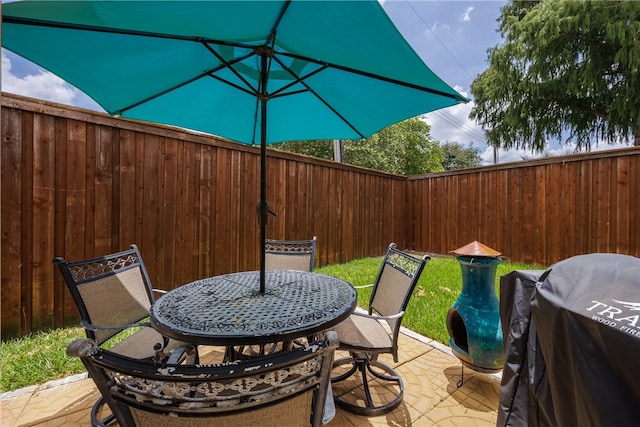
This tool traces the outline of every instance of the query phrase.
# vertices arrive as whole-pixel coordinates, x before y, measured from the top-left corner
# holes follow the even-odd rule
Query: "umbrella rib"
[[[256,96],[256,92],[253,92],[250,90],[237,84],[223,78],[214,74],[208,72],[204,74],[208,75],[207,76],[212,78],[232,87],[250,95],[255,96]]]
[[[247,86],[251,90],[249,90],[222,78],[214,75],[212,73],[217,71],[221,68],[211,71],[210,76],[215,78],[232,86],[247,93],[254,95],[257,93],[257,89],[250,84],[237,70],[232,67],[235,63],[241,62],[250,57],[255,55],[255,51],[253,50],[249,53],[241,57],[236,58],[232,61],[227,61],[207,43],[203,42],[204,47],[218,59],[224,67],[223,68],[227,68]]]
[[[275,44],[275,40],[277,29],[281,22],[291,3],[291,0],[287,0],[283,5],[278,16],[275,21],[268,39],[267,38],[266,46]]]
[[[278,52],[279,55],[310,62],[339,70],[348,72],[375,79],[421,91],[449,98],[461,100],[454,94],[449,93],[407,82],[364,71],[349,67],[331,63],[296,54],[284,52]]]
[[[125,112],[137,107],[150,101],[154,99],[158,98],[179,88],[187,85],[193,82],[209,75],[208,72],[204,72],[192,78],[179,83],[172,87],[166,89],[134,103],[115,111],[110,113],[115,116],[121,116]]]
[[[307,90],[300,90],[278,95],[280,97],[299,93],[307,91],[311,93],[349,127],[362,138],[367,138],[356,127],[314,90],[307,84],[304,80],[327,68],[328,64],[319,61],[315,61],[316,64],[325,65],[302,77],[298,76],[277,57],[274,55],[274,60],[279,63],[280,66],[297,79],[288,85],[287,85],[274,93],[280,93],[286,88],[298,83],[304,86]]]
[[[218,80],[237,89],[253,96],[256,94],[243,87],[222,78],[214,74],[216,72],[221,69],[228,67],[228,63],[223,63],[223,64],[213,69],[206,71],[199,75],[175,85],[174,86],[163,91],[159,92],[128,106],[122,108],[110,114],[115,115],[121,115],[125,112],[162,96],[184,86],[204,77],[210,77]],[[242,58],[237,61],[232,61],[231,64],[239,61],[245,58]]]
[[[308,90],[308,86],[303,81],[326,69],[326,66],[321,67],[311,72],[306,75],[301,77],[297,75],[289,68],[276,57],[275,58],[276,62],[285,70],[291,74],[296,80],[295,80],[279,89],[273,92],[271,95],[273,97],[285,96],[302,92],[305,91],[301,90],[289,92],[285,94],[280,94],[289,88],[301,82]]]

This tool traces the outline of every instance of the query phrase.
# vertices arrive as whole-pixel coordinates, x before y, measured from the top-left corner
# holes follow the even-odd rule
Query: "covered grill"
[[[640,377],[637,366],[640,352],[640,259],[628,255],[596,253],[576,256],[556,263],[544,271],[515,271],[501,277],[500,291],[506,348],[506,359],[503,372],[497,426],[547,426],[562,427],[585,426],[637,426],[640,419]]]

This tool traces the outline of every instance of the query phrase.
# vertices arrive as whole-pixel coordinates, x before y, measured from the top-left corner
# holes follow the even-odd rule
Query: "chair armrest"
[[[83,327],[88,330],[95,331],[119,331],[135,327],[151,327],[150,323],[148,322],[133,323],[111,327],[105,327],[93,325],[83,320],[82,319],[81,323]]]
[[[371,314],[366,313],[354,312],[350,315],[375,319],[378,320],[391,320],[400,318],[404,315],[405,311],[402,311],[398,313],[393,315],[387,316],[383,316]]]
[[[367,284],[369,285],[355,286],[353,287],[356,289],[360,289],[369,288],[374,286],[374,284]]]
[[[67,355],[73,357],[88,357],[96,351],[98,347],[93,339],[84,338],[82,339],[77,339],[68,345],[66,352]]]
[[[160,289],[153,288],[152,290],[154,293],[161,294],[166,294],[168,291]]]

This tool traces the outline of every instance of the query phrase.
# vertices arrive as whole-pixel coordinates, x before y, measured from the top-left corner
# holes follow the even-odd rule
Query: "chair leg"
[[[350,357],[343,358],[335,361],[333,365],[334,369],[346,364],[351,364],[352,366],[348,371],[330,379],[333,384],[343,381],[358,372],[360,373],[364,395],[364,405],[358,405],[348,401],[341,396],[334,396],[335,404],[341,408],[357,415],[374,416],[389,413],[398,407],[402,401],[404,392],[404,385],[400,376],[397,371],[387,364],[379,361],[370,355],[361,353],[355,353]],[[392,400],[378,404],[374,403],[371,391],[371,386],[369,380],[370,375],[375,379],[393,383],[399,389]]]
[[[91,423],[93,427],[105,427],[113,425],[117,425],[115,416],[113,413],[110,413],[102,419],[98,420],[98,416],[104,410],[108,409],[106,402],[103,397],[100,397],[93,406],[91,412]]]

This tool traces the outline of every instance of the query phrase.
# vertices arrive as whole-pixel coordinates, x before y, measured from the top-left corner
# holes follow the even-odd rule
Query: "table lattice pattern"
[[[169,330],[183,339],[191,335],[196,340],[210,336],[220,342],[228,338],[234,342],[244,337],[253,339],[261,337],[290,336],[301,335],[321,330],[328,324],[334,324],[349,314],[355,306],[355,289],[346,282],[330,276],[314,273],[276,270],[266,272],[266,290],[264,294],[259,293],[259,272],[243,272],[208,278],[187,284],[168,293],[157,300],[151,311],[153,324],[163,330]]]

